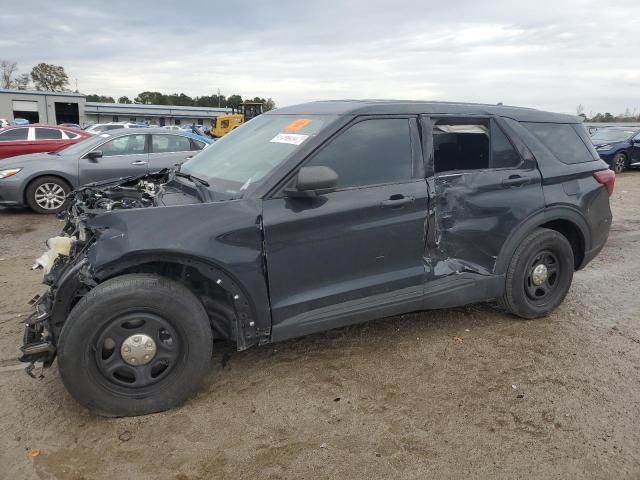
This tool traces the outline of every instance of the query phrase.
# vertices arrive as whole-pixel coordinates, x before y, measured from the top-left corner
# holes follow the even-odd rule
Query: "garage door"
[[[38,112],[38,101],[23,101],[13,100],[13,111],[30,112]]]

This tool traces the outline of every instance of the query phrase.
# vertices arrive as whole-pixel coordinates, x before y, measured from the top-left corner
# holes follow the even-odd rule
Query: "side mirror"
[[[636,144],[640,143],[640,138],[634,138],[633,140],[632,138],[632,143],[635,144]]]
[[[296,177],[294,187],[285,189],[285,194],[290,197],[314,197],[335,191],[337,185],[338,175],[333,169],[323,166],[316,166],[312,167],[302,167],[299,171]]]
[[[86,158],[92,161],[97,161],[98,158],[102,158],[104,156],[103,155],[102,151],[98,150],[94,151],[92,151],[86,154]]]

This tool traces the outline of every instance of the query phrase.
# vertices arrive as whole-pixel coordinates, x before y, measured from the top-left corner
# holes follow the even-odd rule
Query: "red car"
[[[91,136],[83,131],[63,127],[46,125],[33,124],[31,125],[13,126],[0,129],[0,159],[20,155],[33,153],[58,151]]]

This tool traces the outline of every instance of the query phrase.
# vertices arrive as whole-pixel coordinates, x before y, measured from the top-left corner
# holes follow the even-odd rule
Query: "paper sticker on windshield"
[[[299,145],[306,140],[310,136],[299,134],[290,134],[280,133],[270,140],[271,143],[282,143],[286,144]]]
[[[293,133],[297,132],[311,123],[312,123],[312,119],[302,118],[296,120],[287,126],[284,130],[285,133]]]

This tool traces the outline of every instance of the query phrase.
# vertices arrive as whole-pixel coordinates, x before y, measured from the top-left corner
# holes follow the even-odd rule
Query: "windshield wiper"
[[[174,175],[181,177],[186,178],[194,183],[197,182],[207,187],[211,184],[207,181],[194,175],[182,172],[178,170],[176,170]]]

